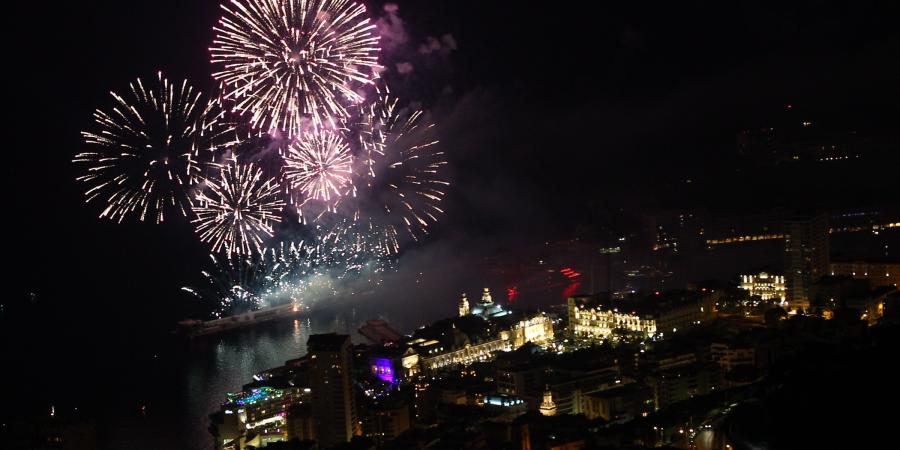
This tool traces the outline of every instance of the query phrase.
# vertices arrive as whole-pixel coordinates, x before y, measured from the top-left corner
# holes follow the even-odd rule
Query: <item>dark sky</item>
[[[567,231],[574,223],[591,223],[620,194],[649,196],[674,173],[714,171],[734,153],[737,130],[764,125],[789,102],[839,125],[895,133],[900,91],[900,16],[896,2],[659,2],[506,2],[435,1],[399,2],[398,16],[407,39],[384,55],[397,92],[434,110],[454,165],[455,183],[442,233],[460,236],[507,235],[512,228],[527,238]],[[120,90],[136,76],[149,77],[161,69],[171,78],[186,77],[206,91],[212,84],[208,50],[219,11],[215,1],[132,0],[36,3],[5,15],[7,98],[6,183],[12,202],[8,234],[14,299],[33,292],[55,304],[70,304],[53,314],[116,309],[139,315],[160,299],[176,297],[178,286],[195,281],[205,254],[185,223],[115,225],[97,219],[98,205],[84,205],[70,157],[80,149],[79,131],[90,126],[92,109],[104,104],[108,90]],[[431,37],[440,39],[451,35],[456,48],[423,55],[417,48]],[[385,17],[381,3],[369,5],[373,18]],[[412,73],[396,74],[396,63],[411,63]]]

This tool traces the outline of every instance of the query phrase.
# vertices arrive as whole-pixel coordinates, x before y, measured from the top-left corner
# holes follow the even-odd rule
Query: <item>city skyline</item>
[[[3,352],[26,387],[10,394],[21,410],[3,414],[4,425],[24,417],[57,418],[78,410],[96,424],[98,448],[192,448],[211,438],[201,423],[212,413],[274,399],[279,408],[300,406],[292,421],[271,419],[261,406],[245,423],[281,423],[297,436],[316,436],[330,446],[364,434],[381,446],[449,435],[400,439],[403,428],[480,427],[500,416],[518,445],[550,446],[546,432],[574,413],[585,415],[584,429],[628,417],[623,430],[678,409],[685,393],[711,399],[726,392],[777,405],[758,391],[786,371],[820,367],[817,339],[837,353],[859,351],[858,364],[881,364],[873,354],[891,346],[894,292],[900,273],[900,207],[896,167],[900,166],[900,39],[898,6],[875,1],[832,3],[515,5],[469,1],[247,0],[96,2],[12,6],[8,34],[14,75],[6,185],[12,200],[11,288],[0,302]],[[352,336],[340,346],[347,434],[333,430],[320,394],[328,374],[297,392],[253,377],[281,367],[302,367],[279,379],[301,384],[306,356],[327,333]],[[606,364],[623,349],[647,350],[628,370]],[[616,434],[568,432],[559,436],[596,444]],[[422,393],[416,406],[394,396],[396,389]],[[368,365],[391,386],[389,390],[363,375]],[[693,380],[696,391],[671,383],[671,376]],[[461,393],[456,376],[482,390]],[[673,427],[654,443],[675,442]],[[471,412],[473,423],[451,419]]]

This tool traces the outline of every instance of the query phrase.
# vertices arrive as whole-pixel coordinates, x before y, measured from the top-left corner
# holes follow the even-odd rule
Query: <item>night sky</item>
[[[601,227],[618,207],[714,205],[731,195],[713,187],[677,199],[670,185],[685,177],[727,179],[735,159],[737,131],[785,120],[785,106],[794,105],[797,119],[805,113],[829,127],[897,137],[900,99],[900,18],[897,2],[687,2],[544,2],[435,1],[399,2],[394,30],[405,36],[383,55],[396,93],[433,111],[452,162],[454,186],[448,199],[448,213],[432,240],[501,238],[516,242],[572,235],[578,229]],[[6,330],[41,329],[58,338],[83,339],[85,327],[103,328],[125,342],[148,330],[163,330],[188,309],[172,310],[172,305],[187,301],[177,288],[197,281],[206,252],[183,219],[161,226],[139,223],[117,225],[97,218],[99,204],[85,205],[71,157],[82,148],[78,132],[90,126],[92,109],[106,104],[109,90],[123,90],[134,77],[150,78],[160,69],[171,79],[186,77],[206,92],[213,86],[208,50],[219,11],[216,1],[137,1],[33,2],[5,15],[7,93],[5,186],[13,208],[7,212],[7,264],[12,267],[3,301],[12,305],[32,301],[35,314]],[[889,166],[879,165],[866,172],[848,174],[845,181],[872,195],[866,201],[897,201]],[[424,55],[418,48],[431,37],[444,43],[441,49]],[[380,3],[369,5],[373,18],[390,19]],[[135,315],[148,318],[139,326],[119,321]],[[398,63],[410,63],[413,72],[398,74]],[[784,189],[772,179],[767,194]]]

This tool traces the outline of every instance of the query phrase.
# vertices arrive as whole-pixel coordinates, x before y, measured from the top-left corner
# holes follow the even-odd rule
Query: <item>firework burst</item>
[[[211,254],[212,269],[201,272],[206,282],[200,287],[182,287],[182,289],[200,299],[214,304],[213,317],[217,318],[290,303],[309,306],[316,302],[340,295],[354,295],[354,287],[367,289],[372,285],[382,283],[378,275],[387,268],[385,261],[372,260],[371,254],[366,254],[357,243],[344,240],[342,232],[329,232],[315,240],[313,244],[285,242],[263,249],[260,253],[237,258]]]
[[[304,298],[308,279],[314,274],[315,260],[315,247],[306,246],[302,241],[298,243],[281,243],[270,248],[263,249],[259,254],[241,258],[219,257],[211,254],[212,270],[202,272],[207,284],[203,288],[184,287],[181,289],[202,299],[211,301],[217,305],[213,313],[214,317],[240,313],[291,302],[300,304]]]
[[[186,80],[179,83],[171,83],[159,73],[155,87],[146,85],[140,78],[131,83],[127,95],[110,93],[114,100],[112,107],[106,110],[97,109],[94,114],[95,130],[82,132],[83,138],[90,150],[76,155],[73,161],[77,164],[87,166],[87,173],[76,178],[89,186],[85,193],[87,201],[102,201],[107,204],[100,215],[120,222],[130,216],[135,215],[141,220],[165,221],[167,208],[186,216],[190,210],[190,188],[197,182],[205,164],[213,160],[217,151],[234,144],[234,127],[223,120],[223,112],[218,102],[203,100],[202,94],[187,84]]]
[[[371,260],[386,260],[398,253],[400,249],[396,230],[392,227],[384,227],[370,220],[358,218],[354,219],[343,219],[329,226],[322,226],[318,227],[320,245],[327,250],[322,252],[321,258],[325,260],[332,258],[347,266],[359,266]]]
[[[284,175],[292,200],[302,215],[303,206],[311,201],[316,201],[330,210],[350,189],[352,171],[352,159],[349,146],[340,134],[325,130],[304,133],[302,137],[289,146],[284,156]]]
[[[344,102],[357,103],[362,99],[354,89],[359,85],[371,83],[377,63],[379,38],[371,33],[375,27],[365,15],[367,9],[362,4],[347,0],[231,0],[230,5],[222,5],[223,17],[215,28],[216,36],[210,49],[212,62],[220,70],[212,75],[223,84],[226,98],[233,100],[235,111],[248,115],[253,126],[270,132],[285,131],[292,137],[300,133],[307,117],[316,126],[348,115]]]
[[[426,234],[429,227],[438,221],[438,217],[444,213],[441,204],[449,183],[446,179],[447,156],[438,149],[438,140],[434,137],[435,125],[429,122],[422,111],[409,111],[399,108],[397,99],[386,92],[379,92],[376,100],[362,109],[357,126],[360,146],[355,169],[353,193],[357,201],[348,203],[355,209],[350,213],[354,220],[378,223],[381,231],[390,230],[395,238],[398,233],[396,229],[403,229],[410,238],[417,240]]]
[[[266,283],[264,271],[260,270],[260,266],[253,264],[249,260],[225,258],[218,258],[214,255],[210,255],[214,270],[202,272],[207,284],[206,288],[182,287],[182,290],[190,293],[198,298],[211,301],[216,304],[212,314],[216,319],[226,315],[258,309],[263,303],[263,296],[258,293],[263,290]]]
[[[205,179],[205,188],[198,193],[193,209],[197,217],[194,221],[201,240],[212,244],[213,253],[223,250],[228,254],[248,255],[254,252],[262,253],[263,238],[273,236],[273,224],[281,221],[281,214],[284,203],[279,197],[279,185],[274,180],[263,177],[262,170],[252,164],[240,164],[233,162],[220,167],[218,178]]]

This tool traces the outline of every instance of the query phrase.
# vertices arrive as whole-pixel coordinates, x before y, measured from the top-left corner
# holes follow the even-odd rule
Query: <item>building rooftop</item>
[[[602,390],[586,394],[584,395],[595,398],[613,398],[625,395],[630,395],[650,390],[647,386],[641,383],[635,382],[621,384],[614,388]]]
[[[414,340],[409,342],[414,345],[417,339],[423,339],[427,341],[437,341],[445,345],[448,349],[462,347],[467,343],[474,344],[491,340],[495,338],[495,328],[487,319],[477,315],[467,315],[469,316],[458,317],[440,320],[428,326],[416,330],[413,334]]]
[[[379,357],[384,358],[400,358],[405,354],[410,347],[415,345],[407,342],[406,344],[390,345],[375,345],[368,347],[368,353],[371,358]]]
[[[310,336],[307,342],[307,347],[309,352],[315,352],[320,351],[333,352],[340,351],[344,345],[350,341],[350,336],[341,334],[331,333],[326,333],[324,334],[315,334]]]
[[[838,255],[830,257],[831,263],[844,263],[867,264],[900,264],[900,258],[889,256],[873,256],[862,258],[843,257]]]
[[[250,391],[262,388],[285,389],[295,387],[287,377],[275,377],[269,379],[254,381],[242,386],[243,391]]]
[[[673,291],[656,291],[649,293],[633,295],[625,299],[615,300],[606,300],[588,296],[572,297],[577,305],[583,305],[587,307],[593,307],[597,306],[615,309],[623,313],[629,313],[640,316],[657,314],[684,305],[696,304],[708,291],[697,291],[675,290]]]
[[[393,329],[386,321],[378,319],[370,319],[357,331],[372,342],[378,344],[389,342],[399,342],[403,337],[400,333]]]

